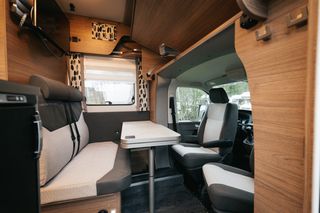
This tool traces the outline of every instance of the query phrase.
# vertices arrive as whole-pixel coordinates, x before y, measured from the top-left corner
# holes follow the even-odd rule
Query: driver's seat
[[[172,146],[173,152],[173,156],[178,166],[188,171],[197,170],[201,171],[201,167],[205,164],[211,162],[218,162],[222,160],[225,155],[231,152],[237,129],[238,111],[237,105],[230,103],[227,94],[223,88],[214,88],[209,91],[210,99],[212,103],[208,105],[207,110],[200,124],[198,132],[198,140],[196,144],[192,143],[183,143]]]

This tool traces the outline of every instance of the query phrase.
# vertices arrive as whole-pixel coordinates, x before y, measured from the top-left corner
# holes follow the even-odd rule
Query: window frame
[[[100,56],[88,55],[84,55],[83,64],[83,85],[84,93],[85,97],[87,97],[86,86],[86,80],[101,80],[99,79],[87,79],[86,76],[86,68],[87,70],[86,64],[88,59],[96,60],[100,60],[103,61],[103,59],[108,60],[117,60],[115,61],[128,60],[133,61],[135,66],[134,73],[135,77],[133,83],[134,90],[133,91],[134,101],[133,103],[123,104],[91,104],[86,102],[86,104],[88,112],[117,112],[134,111],[138,111],[137,106],[138,97],[137,80],[138,77],[137,72],[136,60],[134,59],[122,58],[110,56]],[[126,81],[121,81],[124,82]]]

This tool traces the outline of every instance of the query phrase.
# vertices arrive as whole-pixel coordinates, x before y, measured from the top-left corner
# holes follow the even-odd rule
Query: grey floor
[[[157,213],[206,213],[207,211],[198,199],[189,191],[185,187],[183,183],[183,179],[182,175],[174,175],[164,178],[157,178],[155,185],[155,205]],[[122,192],[122,213],[144,213],[148,212],[148,181],[141,181],[133,184],[126,190]]]

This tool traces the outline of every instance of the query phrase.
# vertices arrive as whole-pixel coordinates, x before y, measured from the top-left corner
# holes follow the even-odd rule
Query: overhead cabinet
[[[118,23],[99,19],[95,19],[87,17],[72,15],[69,14],[68,16],[70,23],[70,51],[74,52],[105,55],[110,55],[117,45],[123,36],[128,36],[130,31],[129,28],[125,25]]]

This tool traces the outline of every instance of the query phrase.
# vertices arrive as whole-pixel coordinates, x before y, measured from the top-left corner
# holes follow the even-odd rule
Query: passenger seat
[[[250,161],[251,173],[237,168],[218,163],[210,163],[203,166],[203,173],[205,181],[207,185],[207,189],[212,205],[214,212],[223,213],[228,213],[232,212],[237,213],[249,213],[254,212],[254,152],[252,148],[250,157]]]
[[[201,175],[201,169],[204,164],[211,162],[218,162],[222,160],[224,156],[231,152],[237,129],[238,111],[237,105],[230,103],[227,94],[223,88],[214,88],[209,91],[210,99],[212,103],[208,105],[208,107],[203,119],[200,124],[198,132],[198,144],[183,143],[172,146],[173,152],[173,156],[179,166],[188,171],[198,170]]]

